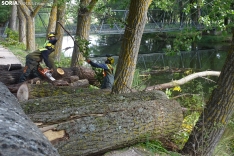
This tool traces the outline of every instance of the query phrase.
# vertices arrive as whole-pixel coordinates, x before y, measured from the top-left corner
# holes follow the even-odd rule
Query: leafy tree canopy
[[[0,14],[0,23],[4,23],[8,20],[10,12],[10,6],[8,5],[1,5],[0,3],[0,11],[1,9]]]

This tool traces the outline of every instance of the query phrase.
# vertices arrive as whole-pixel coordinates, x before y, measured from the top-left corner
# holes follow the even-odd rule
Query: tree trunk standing
[[[178,0],[179,14],[179,19],[181,28],[182,27],[185,19],[184,18],[183,6],[184,7],[183,1]]]
[[[62,27],[58,24],[56,24],[56,36],[58,36],[59,37],[57,42],[56,45],[55,51],[54,53],[56,60],[58,60],[59,62],[62,50],[62,46],[64,31]],[[57,17],[56,17],[59,22],[63,25],[65,24],[65,19],[66,13],[65,15],[66,9],[66,2],[64,1],[60,2],[58,2],[57,7]]]
[[[57,138],[50,139],[53,145],[58,149],[60,154],[69,156],[80,155],[95,155],[102,154],[111,150],[132,145],[149,140],[163,137],[167,137],[169,138],[178,131],[183,119],[182,110],[178,102],[167,99],[165,94],[161,91],[145,92],[140,92],[124,94],[117,94],[113,95],[108,93],[97,91],[91,92],[81,92],[77,94],[72,94],[64,96],[57,96],[32,100],[21,103],[22,108],[35,123],[43,123],[39,126],[43,131],[50,130],[51,134],[63,133]]]
[[[207,156],[212,155],[213,151],[224,131],[226,126],[234,111],[234,96],[233,92],[234,88],[234,76],[233,78],[234,68],[233,64],[234,60],[234,43],[232,43],[226,60],[218,80],[218,87],[213,90],[211,97],[206,105],[203,113],[200,117],[189,138],[182,151],[184,153],[191,155],[195,155],[199,156],[202,155]]]
[[[47,34],[49,34],[51,32],[55,32],[56,28],[57,16],[57,0],[53,0],[53,4],[51,10],[49,19],[49,23],[47,29]]]
[[[234,27],[231,28],[232,32],[232,43],[234,43]]]
[[[74,43],[74,47],[71,60],[71,67],[75,67],[77,64],[79,59],[83,57],[82,53],[84,53],[84,51],[81,51],[80,47],[82,46],[78,40],[77,42],[77,39],[82,39],[88,40],[89,39],[89,35],[91,22],[91,14],[98,0],[81,0],[80,3],[78,11],[77,23],[76,36],[76,41]]]
[[[47,139],[36,126],[23,111],[19,104],[17,100],[9,91],[4,84],[0,82],[0,119],[0,155],[7,156],[18,156],[41,155],[54,156],[58,156],[59,154],[55,148],[51,144]]]
[[[27,21],[26,29],[27,27],[26,36],[26,50],[29,51],[34,51],[36,47],[35,46],[35,24],[34,19],[36,15],[40,9],[44,5],[39,5],[34,9],[32,8],[32,4],[33,4],[32,0],[25,0],[27,1],[19,0],[15,0],[17,1],[19,5],[18,5],[23,13]],[[48,1],[46,0],[45,0],[40,4],[46,4],[44,3]],[[25,5],[25,4],[29,4],[30,5]]]
[[[26,36],[27,36],[26,40],[27,38],[26,43],[26,50],[29,51],[34,51],[36,49],[35,44],[35,25],[34,18],[33,18],[29,16],[26,17],[27,21],[27,31]]]
[[[148,8],[152,0],[131,0],[127,24],[125,30],[122,44],[118,62],[115,75],[115,80],[113,88],[113,92],[118,93],[125,93],[130,91],[131,89],[136,65],[141,39],[144,29],[147,18],[147,14]]]
[[[26,19],[20,7],[18,5],[17,7],[19,22],[19,42],[21,42],[26,45]]]
[[[12,5],[11,8],[11,14],[9,24],[9,28],[15,31],[17,31],[17,5]]]
[[[192,26],[197,27],[198,26],[198,22],[200,15],[200,5],[199,0],[190,0],[190,5],[192,6],[196,4],[197,5],[196,9],[195,7],[191,7],[190,13],[191,15],[191,20],[193,21]]]

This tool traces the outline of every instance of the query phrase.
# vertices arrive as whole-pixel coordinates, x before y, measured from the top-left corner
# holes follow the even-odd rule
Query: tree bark
[[[217,88],[213,90],[211,97],[207,103],[203,112],[190,135],[189,139],[183,148],[182,152],[189,155],[199,155],[197,156],[203,155],[207,156],[212,155],[213,152],[224,131],[226,126],[232,115],[234,111],[234,96],[233,92],[234,88],[234,78],[232,74],[234,72],[234,68],[233,64],[234,60],[234,43],[231,44],[227,58],[223,67],[217,83]]]
[[[62,50],[62,46],[64,31],[62,27],[58,24],[56,24],[56,35],[59,37],[57,42],[56,45],[55,52],[54,52],[56,60],[60,61],[60,57]],[[66,1],[62,1],[57,3],[57,21],[59,21],[63,26],[65,23],[65,19],[66,13],[65,15],[66,9]]]
[[[160,84],[153,86],[147,87],[146,89],[147,91],[152,90],[158,90],[162,89],[171,88],[173,87],[182,85],[193,79],[200,77],[209,76],[219,76],[220,74],[220,72],[216,71],[203,71],[205,72],[200,72],[189,75],[179,80],[176,80],[168,83]]]
[[[0,71],[8,71],[22,69],[22,65],[20,64],[8,64],[6,65],[0,65]]]
[[[36,15],[41,8],[44,5],[47,0],[45,0],[40,4],[44,4],[42,5],[38,5],[34,10],[30,4],[33,4],[32,0],[28,0],[24,2],[23,0],[15,0],[17,1],[19,5],[18,5],[23,13],[27,21],[27,26],[26,24],[27,29],[26,36],[27,36],[26,41],[26,50],[29,51],[34,51],[35,49],[35,26],[34,19]],[[25,5],[26,3],[30,5]]]
[[[199,0],[189,0],[190,5],[195,5],[196,3],[196,9],[195,7],[191,7],[190,11],[191,19],[191,21],[194,23],[190,23],[196,28],[197,27],[199,22],[198,21],[200,17],[201,11],[200,3]]]
[[[17,31],[17,5],[12,5],[11,8],[11,14],[9,24],[9,28],[15,31]]]
[[[17,7],[19,22],[19,42],[21,42],[26,45],[26,19],[20,7],[18,5]]]
[[[1,83],[2,81],[5,85],[9,86],[7,85],[17,84],[18,81],[20,76],[23,71],[21,68],[20,70],[6,71],[2,70],[4,71],[1,71],[0,77]]]
[[[41,132],[37,127],[25,114],[19,104],[16,98],[12,95],[4,84],[0,81],[0,99],[1,97],[0,104],[0,131],[0,155],[16,156],[17,155],[27,156],[32,155],[43,155],[58,156],[59,154],[55,148],[51,144],[48,140]]]
[[[8,88],[10,92],[14,94],[15,93],[16,94],[19,88],[22,84],[11,84],[13,85],[8,85],[7,88]]]
[[[88,87],[89,85],[89,83],[87,79],[83,79],[85,80],[79,80],[75,82],[77,83],[73,82],[77,85],[69,86],[55,86],[51,84],[32,84],[24,83],[21,85],[20,86],[17,91],[17,97],[20,102],[25,101],[29,99],[33,99],[37,98],[55,96],[64,95],[68,94],[77,93],[80,91],[82,91],[82,87]],[[12,89],[14,89],[13,86]]]
[[[144,29],[147,18],[147,14],[148,8],[152,0],[131,0],[126,28],[125,29],[123,40],[120,53],[118,62],[115,75],[115,80],[112,91],[115,93],[125,93],[131,91],[132,84],[137,61],[138,55],[141,39]]]
[[[88,40],[89,39],[89,35],[91,22],[91,15],[94,8],[98,0],[81,0],[80,3],[78,11],[77,23],[76,34],[76,38],[79,38],[76,40],[74,42],[74,47],[71,60],[71,67],[73,67],[77,66],[78,60],[82,60],[84,51],[81,51],[80,46],[84,46],[78,41],[77,40],[82,39]]]
[[[8,68],[9,70],[10,66],[9,64],[7,65],[0,65],[0,71],[9,71]]]
[[[82,155],[95,155],[102,154],[111,150],[132,145],[141,142],[148,140],[164,137],[170,138],[174,133],[178,131],[183,119],[182,110],[178,102],[167,99],[165,94],[161,91],[143,92],[115,95],[104,92],[96,91],[87,93],[71,94],[64,96],[50,97],[41,99],[29,100],[20,104],[28,116],[36,123],[40,123],[40,128],[44,133],[48,132],[48,138],[52,135],[61,134],[56,138],[49,139],[58,150],[60,154],[69,156]]]
[[[49,34],[51,32],[55,32],[56,27],[57,15],[56,17],[57,13],[57,0],[53,0],[53,4],[50,12],[49,23],[47,29],[47,34]]]

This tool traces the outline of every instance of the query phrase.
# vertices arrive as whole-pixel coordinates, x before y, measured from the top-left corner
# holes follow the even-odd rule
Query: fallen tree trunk
[[[6,65],[0,65],[0,70],[10,71],[13,70],[22,69],[22,65],[20,64],[10,64]]]
[[[81,79],[88,79],[88,80],[90,84],[94,84],[97,80],[95,78],[95,72],[90,68],[84,67],[80,66],[82,67],[63,68],[62,69],[64,70],[65,74],[62,76],[58,74],[54,73],[53,76],[56,80],[60,80],[65,79],[65,80],[71,76],[75,76],[76,75]],[[23,69],[17,69],[19,70],[14,70],[10,71],[6,70],[2,70],[1,73],[0,78],[1,82],[5,84],[5,85],[9,85],[16,84],[18,81],[23,71]]]
[[[20,156],[39,155],[44,155],[57,156],[59,155],[57,151],[46,138],[37,127],[25,114],[19,104],[16,98],[12,95],[4,84],[0,81],[0,99],[1,97],[0,104],[0,155],[13,156],[22,155]]]
[[[25,83],[21,84],[17,91],[17,97],[20,102],[23,101],[30,99],[40,98],[43,97],[56,96],[69,94],[76,93],[82,88],[84,87],[88,87],[89,85],[89,83],[87,79],[83,79],[85,80],[79,80],[71,84],[74,86],[55,86],[51,84],[33,84]]]
[[[220,72],[214,71],[203,71],[205,72],[200,72],[189,75],[179,80],[176,80],[168,83],[160,84],[154,86],[150,86],[145,89],[146,91],[157,90],[169,88],[172,88],[173,87],[182,85],[193,79],[200,77],[209,76],[219,76],[220,74]]]
[[[131,93],[127,94],[115,95],[105,93],[100,95],[100,91],[94,91],[89,93],[70,94],[65,96],[50,97],[31,100],[21,103],[21,105],[24,110],[33,121],[40,124],[40,128],[58,150],[61,155],[73,156],[78,155],[95,155],[102,154],[111,150],[132,145],[141,142],[148,140],[165,137],[171,137],[174,133],[178,131],[183,119],[181,106],[176,101],[172,101],[166,98],[166,95],[160,91]],[[51,137],[57,135],[58,133],[58,137]]]
[[[7,87],[11,93],[17,93],[17,92],[19,88],[22,84],[11,84],[13,85],[8,85]]]
[[[6,85],[17,84],[18,81],[20,76],[23,71],[21,68],[20,70],[6,71],[5,70],[1,71],[0,78],[1,82],[5,84]]]

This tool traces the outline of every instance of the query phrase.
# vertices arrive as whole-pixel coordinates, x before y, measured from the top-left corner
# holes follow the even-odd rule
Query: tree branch
[[[30,10],[25,4],[22,0],[15,0],[18,2],[19,6],[26,18],[30,16],[30,12],[32,12]]]
[[[186,83],[187,82],[199,77],[210,76],[219,76],[220,74],[220,72],[218,71],[203,71],[205,72],[200,72],[189,75],[179,80],[176,80],[168,83],[160,84],[154,86],[150,86],[145,89],[147,91],[154,90],[158,90],[162,89],[171,88],[173,87],[182,85]]]
[[[48,0],[43,0],[43,2],[41,2],[41,4],[36,7],[33,12],[32,17],[35,17],[39,11],[45,4]]]
[[[99,0],[92,0],[89,5],[89,12],[90,14],[93,10],[95,6],[98,1]]]

